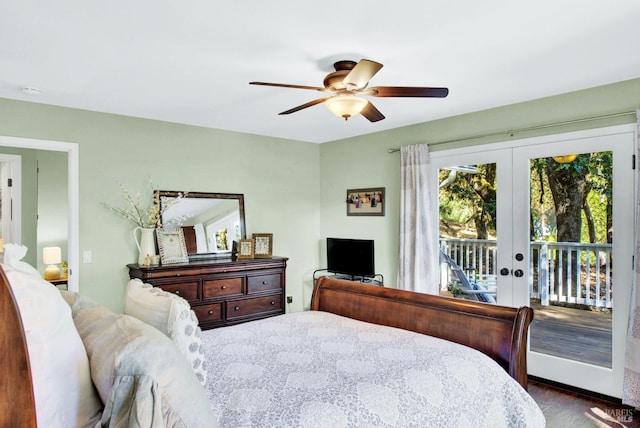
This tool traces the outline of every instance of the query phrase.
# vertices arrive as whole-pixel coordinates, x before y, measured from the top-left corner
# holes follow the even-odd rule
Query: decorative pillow
[[[73,319],[89,356],[92,378],[105,407],[101,422],[103,426],[150,427],[216,427],[217,423],[203,388],[194,376],[188,363],[171,340],[158,330],[130,316],[116,314],[103,306],[86,302],[84,297],[77,296],[72,304]]]
[[[19,270],[5,264],[4,268],[19,307],[26,337],[32,376],[38,426],[47,427],[83,427],[93,426],[99,421],[103,406],[91,380],[88,357],[80,337],[75,328],[69,306],[63,299],[57,289],[38,275],[36,276],[22,265]]]
[[[138,279],[131,279],[128,284],[125,296],[124,313],[134,317],[158,329],[171,339],[189,362],[196,376],[202,385],[206,385],[207,375],[204,354],[204,348],[201,338],[201,330],[199,326],[197,317],[186,300],[181,297],[145,283]]]

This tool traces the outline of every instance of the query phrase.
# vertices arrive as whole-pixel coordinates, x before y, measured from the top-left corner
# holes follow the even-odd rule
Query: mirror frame
[[[241,231],[241,239],[246,239],[246,226],[245,221],[244,198],[244,194],[224,193],[194,192],[189,191],[178,191],[156,190],[154,193],[154,202],[159,205],[162,197],[173,198],[179,197],[190,198],[223,199],[238,200]],[[201,254],[195,253],[188,255],[190,261],[212,259],[227,258],[234,257],[236,252],[235,245],[231,253],[205,253]]]

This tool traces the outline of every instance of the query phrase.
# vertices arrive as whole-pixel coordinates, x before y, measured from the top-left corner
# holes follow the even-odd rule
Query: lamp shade
[[[58,264],[62,262],[61,255],[61,247],[43,247],[43,264]]]
[[[332,97],[325,101],[326,106],[333,114],[346,120],[350,117],[359,114],[369,102],[365,99],[349,94],[345,94],[343,95],[339,95]]]

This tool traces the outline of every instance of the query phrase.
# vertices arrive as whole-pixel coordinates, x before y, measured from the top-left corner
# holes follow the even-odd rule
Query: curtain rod
[[[625,112],[622,112],[605,115],[597,116],[554,123],[510,130],[481,134],[469,137],[454,139],[431,143],[428,145],[437,145],[456,142],[467,141],[489,137],[504,135],[505,134],[511,136],[515,133],[524,132],[566,125],[604,119],[619,117],[634,114],[635,116],[636,111],[629,111]],[[386,150],[389,154],[399,152],[400,148]]]

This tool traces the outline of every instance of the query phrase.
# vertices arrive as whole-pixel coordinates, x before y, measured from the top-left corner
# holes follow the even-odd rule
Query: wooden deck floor
[[[532,351],[538,352],[610,368],[612,364],[612,314],[592,311],[567,308],[555,306],[543,306],[532,302],[531,306],[534,310],[534,319],[530,328],[530,346]]]

